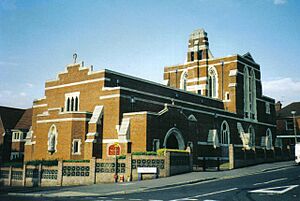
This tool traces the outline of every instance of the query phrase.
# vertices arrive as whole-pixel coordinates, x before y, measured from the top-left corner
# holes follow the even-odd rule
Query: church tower
[[[205,29],[197,29],[190,34],[188,46],[187,61],[188,62],[193,62],[199,60],[203,60],[213,58],[213,57],[209,49],[209,44],[207,34],[204,30]]]

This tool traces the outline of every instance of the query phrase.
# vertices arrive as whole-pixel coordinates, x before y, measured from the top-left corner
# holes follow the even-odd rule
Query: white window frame
[[[68,112],[75,112],[80,110],[80,92],[72,92],[70,93],[66,93],[65,96],[65,110],[63,111]],[[77,97],[78,102],[77,105],[77,110],[75,110],[76,108],[76,103],[75,105],[76,101],[75,101]],[[74,100],[73,107],[71,107],[72,105],[71,101],[73,97]],[[68,98],[70,101],[69,106],[68,103]]]
[[[73,139],[72,144],[72,155],[81,155],[81,143],[82,145],[81,139]],[[75,142],[79,143],[78,144],[78,148],[77,146],[78,151],[76,153],[75,150]]]
[[[57,128],[56,127],[54,123],[49,129],[48,134],[48,140],[47,145],[48,143],[47,151],[50,152],[53,152],[51,151],[50,151],[51,143],[51,141],[50,141],[53,134],[55,138],[54,147],[54,152],[57,152],[58,136]]]
[[[223,145],[228,146],[230,143],[230,129],[229,125],[226,120],[224,120],[221,125],[220,140],[219,140],[221,145],[225,146]],[[226,128],[224,130],[223,127],[225,124]]]
[[[12,160],[20,158],[20,156],[19,152],[11,152],[10,156],[10,160]]]
[[[12,134],[12,142],[19,142],[24,141],[23,136],[23,132],[18,130],[19,131],[13,131]]]
[[[213,98],[217,98],[219,97],[218,92],[219,85],[218,82],[218,73],[215,67],[213,66],[208,69],[208,95],[208,96]],[[209,81],[209,80],[211,80],[211,84]],[[210,90],[211,88],[211,92]],[[211,85],[213,86],[210,86]]]
[[[225,102],[230,102],[231,98],[230,100],[230,94],[227,90],[225,93]],[[229,98],[226,97],[229,96]]]
[[[182,72],[180,80],[180,89],[185,90],[183,91],[187,91],[187,86],[188,74],[186,70]]]

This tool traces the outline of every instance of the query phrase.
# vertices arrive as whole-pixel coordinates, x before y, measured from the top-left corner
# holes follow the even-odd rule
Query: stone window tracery
[[[211,67],[210,69],[209,67],[208,74],[208,96],[214,98],[218,98],[218,77],[217,72],[215,68],[216,67]]]

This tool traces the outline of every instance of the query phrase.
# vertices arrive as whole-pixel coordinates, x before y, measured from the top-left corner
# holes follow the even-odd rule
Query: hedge
[[[150,152],[133,152],[132,155],[157,155],[157,153],[152,151],[148,151]]]

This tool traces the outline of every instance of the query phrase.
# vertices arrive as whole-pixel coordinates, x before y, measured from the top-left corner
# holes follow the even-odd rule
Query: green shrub
[[[63,162],[77,163],[88,163],[91,161],[89,160],[63,160]]]
[[[174,149],[170,149],[165,148],[157,150],[157,155],[162,156],[167,152],[171,152],[184,153],[190,153],[188,151],[184,150]]]
[[[2,167],[8,167],[12,166],[13,167],[18,167],[16,168],[21,167],[23,167],[23,163],[21,162],[11,161],[9,162],[5,162],[0,165]]]
[[[152,151],[148,152],[133,152],[132,155],[153,155],[151,156],[156,155],[157,155],[157,153]]]
[[[117,156],[117,159],[126,159],[126,155],[119,155],[121,156]]]

